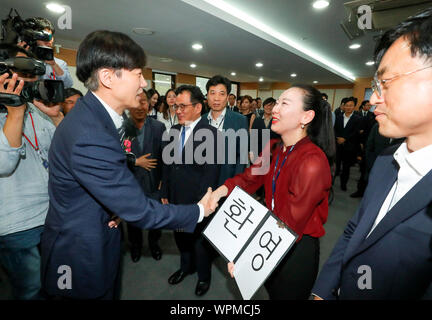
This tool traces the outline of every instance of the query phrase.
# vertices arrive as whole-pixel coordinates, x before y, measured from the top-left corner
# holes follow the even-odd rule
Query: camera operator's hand
[[[8,79],[9,75],[10,74],[6,73],[0,76],[0,91],[1,93],[5,93],[17,95],[19,96],[20,95],[24,85],[24,80],[19,80],[18,85],[16,85],[16,84],[18,80],[18,76],[15,72],[12,77],[13,78]],[[8,110],[8,115],[15,114],[22,114],[23,116],[25,109],[26,105],[24,103],[23,105],[16,107],[10,107],[6,106]]]
[[[30,47],[25,41],[21,41],[17,43],[18,46],[24,48],[25,50],[29,50],[30,48]]]
[[[5,136],[9,143],[10,147],[15,148],[19,148],[22,144],[22,136],[24,116],[26,108],[25,104],[17,107],[6,106],[8,112],[8,116],[3,127],[3,131]],[[9,75],[6,73],[0,76],[0,92],[9,94],[20,95],[25,82],[21,79],[17,87],[16,85],[18,78],[18,74],[13,74],[12,79],[7,79]]]
[[[56,127],[63,120],[64,116],[62,112],[60,110],[60,105],[52,105],[54,106],[45,105],[42,101],[34,100],[33,99],[33,104],[42,112],[49,116]]]

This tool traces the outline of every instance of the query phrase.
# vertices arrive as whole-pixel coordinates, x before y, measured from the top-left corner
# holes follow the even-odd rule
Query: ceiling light
[[[323,0],[318,0],[313,3],[313,7],[316,9],[322,9],[327,7],[328,5],[329,7],[329,1]]]
[[[366,65],[371,66],[375,64],[374,61],[370,61],[366,62]]]
[[[355,50],[353,49],[357,49],[361,47],[361,45],[356,43],[357,44],[353,44],[349,46],[349,48]]]
[[[334,59],[330,59],[324,56],[319,52],[305,46],[304,42],[298,42],[296,37],[285,34],[283,34],[275,28],[264,23],[255,17],[248,14],[243,10],[223,0],[202,0],[208,5],[212,7],[211,9],[206,9],[202,6],[206,12],[214,12],[214,7],[220,10],[230,17],[234,17],[240,20],[248,26],[254,29],[256,29],[281,43],[279,46],[292,52],[296,52],[296,54],[320,66],[322,66],[335,73],[353,82],[356,78],[351,71],[339,65]],[[190,0],[183,0],[183,1],[195,6],[194,1]]]
[[[132,31],[137,34],[142,35],[153,35],[155,32],[147,28],[133,28]]]
[[[263,82],[264,81],[263,77],[260,77],[259,80],[259,82]]]
[[[197,65],[195,64],[190,64],[191,69],[192,68],[196,68]]]
[[[293,73],[289,76],[294,77],[298,76],[296,75],[298,74]]]
[[[200,50],[204,47],[200,44],[198,43],[196,43],[192,45],[192,48],[195,50]]]
[[[235,72],[231,72],[231,76],[236,76],[236,73]]]
[[[314,84],[317,84],[319,82],[317,81],[313,81]]]
[[[46,3],[46,8],[51,11],[57,13],[61,13],[65,12],[65,8],[61,5],[56,3],[48,3],[47,5]]]
[[[259,62],[260,63],[256,63],[255,66],[259,68],[262,67],[263,67],[263,63]]]
[[[174,60],[170,58],[162,58],[164,57],[160,58],[160,61],[166,63],[172,62]]]

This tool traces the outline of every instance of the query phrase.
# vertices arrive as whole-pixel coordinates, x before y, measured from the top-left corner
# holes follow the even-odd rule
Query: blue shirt
[[[67,63],[64,61],[60,59],[56,58],[54,58],[55,61],[59,67],[63,70],[64,74],[62,75],[55,74],[55,80],[62,80],[64,83],[64,88],[69,88],[73,86],[73,80],[68,69]],[[54,79],[53,74],[53,70],[52,66],[46,63],[45,62],[46,69],[46,73],[42,77],[42,79]]]
[[[1,207],[0,214],[0,236],[27,230],[44,224],[49,205],[48,188],[48,173],[42,163],[41,157],[24,137],[22,139],[22,145],[18,148],[11,148],[3,131],[3,127],[6,120],[7,110],[0,110],[0,203]],[[24,124],[23,129],[24,133],[35,146],[35,141],[34,132],[29,111],[32,113],[35,128],[39,146],[42,156],[48,160],[48,152],[55,129],[55,127],[46,115],[42,114],[38,109],[30,103],[24,117]]]

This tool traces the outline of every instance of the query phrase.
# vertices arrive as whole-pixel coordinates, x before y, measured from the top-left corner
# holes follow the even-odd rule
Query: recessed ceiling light
[[[142,35],[153,35],[155,32],[147,28],[133,28],[132,31],[137,34]]]
[[[263,77],[260,77],[259,80],[261,82],[265,81],[264,80]]]
[[[374,61],[370,61],[366,62],[366,65],[371,66],[375,64]]]
[[[196,68],[197,65],[195,64],[190,64],[191,69],[192,68]]]
[[[322,9],[327,7],[328,5],[329,7],[329,1],[323,0],[318,0],[313,3],[313,7],[316,9]]]
[[[298,74],[293,73],[289,76],[294,77],[298,76],[296,75]]]
[[[198,43],[196,43],[192,45],[192,48],[195,50],[200,50],[204,47],[200,44]]]
[[[255,66],[259,68],[262,67],[263,67],[263,63],[259,62],[260,63],[256,63]]]
[[[61,5],[56,3],[48,3],[47,5],[46,3],[46,8],[51,11],[57,13],[61,13],[65,12],[65,8]]]
[[[353,44],[349,46],[349,48],[355,50],[353,49],[357,49],[361,47],[361,45],[356,43],[357,44]]]
[[[314,84],[317,84],[319,82],[317,81],[313,81]]]
[[[231,76],[236,76],[236,73],[235,72],[231,72]]]

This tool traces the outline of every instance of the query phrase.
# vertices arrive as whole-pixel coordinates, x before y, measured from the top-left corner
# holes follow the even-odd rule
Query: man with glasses
[[[432,14],[432,8],[409,19],[383,35],[375,49],[375,57],[378,67],[372,86],[374,90],[370,103],[376,106],[375,112],[380,134],[393,139],[407,137],[404,143],[389,148],[378,157],[370,174],[369,183],[358,211],[350,221],[322,270],[312,292],[316,299],[432,299],[432,249],[431,245],[432,233],[432,171]]]
[[[172,164],[167,164],[164,150],[163,160],[166,164],[163,169],[162,198],[163,203],[182,204],[189,204],[196,203],[206,192],[208,187],[217,188],[220,168],[217,162],[217,157],[216,153],[218,130],[207,123],[206,118],[201,118],[204,97],[197,86],[183,85],[176,90],[176,102],[174,106],[179,123],[171,128],[170,137],[174,138],[174,146],[180,156],[181,161],[176,161]],[[174,231],[174,237],[180,253],[180,268],[168,278],[168,282],[173,285],[180,283],[187,275],[197,271],[198,275],[198,281],[195,291],[195,295],[202,296],[207,292],[210,286],[211,274],[212,249],[208,242],[202,237],[201,233],[210,219],[206,219],[196,228],[193,234],[183,232],[183,230]],[[204,143],[209,149],[202,152]],[[203,139],[201,134],[205,135]]]

